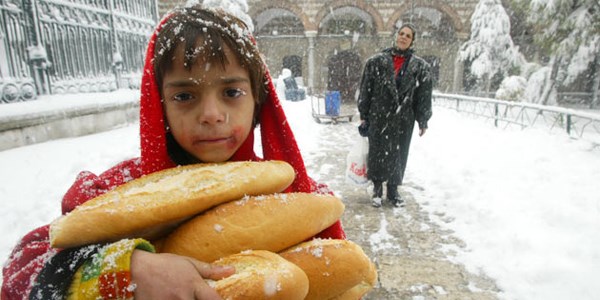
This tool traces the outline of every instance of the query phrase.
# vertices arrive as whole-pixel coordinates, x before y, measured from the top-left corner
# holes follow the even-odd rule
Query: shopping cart
[[[320,123],[324,120],[328,120],[334,124],[338,123],[338,121],[347,119],[348,122],[351,122],[354,114],[340,114],[340,108],[341,100],[339,91],[329,91],[325,93],[325,97],[311,97],[311,102],[312,116],[314,120],[318,123]]]

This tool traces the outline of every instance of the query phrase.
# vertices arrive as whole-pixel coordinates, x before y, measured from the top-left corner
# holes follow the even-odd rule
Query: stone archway
[[[359,54],[353,50],[344,50],[333,54],[328,60],[328,74],[327,89],[330,91],[339,91],[341,95],[341,103],[350,103],[355,101],[355,95],[360,83],[362,72],[361,60]]]
[[[315,17],[315,24],[320,28],[325,23],[327,18],[330,18],[332,14],[353,14],[364,21],[372,27],[372,29],[370,33],[375,34],[384,30],[384,25],[382,17],[377,9],[375,9],[372,5],[359,1],[360,2],[345,0],[336,0],[326,5],[324,5],[318,12]]]
[[[259,13],[254,19],[255,24],[254,25],[255,35],[260,36],[294,35],[303,35],[305,30],[302,20],[295,14],[287,9],[277,8],[269,8]]]

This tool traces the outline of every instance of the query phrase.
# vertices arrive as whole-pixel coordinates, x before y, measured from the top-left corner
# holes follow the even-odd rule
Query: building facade
[[[277,77],[283,68],[288,68],[313,93],[323,93],[329,90],[339,90],[342,95],[342,101],[353,101],[362,73],[362,67],[368,58],[382,49],[393,44],[393,33],[398,26],[407,22],[415,24],[418,30],[415,42],[416,54],[426,59],[432,66],[436,89],[447,92],[463,90],[463,64],[457,60],[460,45],[469,38],[470,28],[470,18],[479,0],[454,1],[450,0],[407,0],[361,1],[339,0],[329,1],[307,0],[298,1],[248,0],[249,9],[248,13],[253,21],[254,33],[260,49],[273,76]],[[161,16],[173,7],[186,4],[186,0],[161,0],[158,5]]]

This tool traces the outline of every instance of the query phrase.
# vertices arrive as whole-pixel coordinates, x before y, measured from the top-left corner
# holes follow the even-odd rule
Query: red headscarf
[[[107,191],[112,187],[143,175],[175,166],[167,152],[164,114],[158,87],[156,83],[152,60],[154,55],[156,36],[166,18],[158,26],[151,38],[147,52],[142,80],[140,108],[141,164],[138,159],[124,161],[98,176],[88,172],[82,172],[63,198],[63,213],[67,213],[80,204]],[[259,121],[261,132],[264,160],[283,160],[292,165],[296,172],[296,178],[287,191],[294,192],[315,192],[320,188],[307,174],[304,163],[295,139],[275,91],[270,75],[266,73],[267,98],[262,107]],[[48,225],[33,230],[21,240],[11,254],[9,261],[3,269],[2,299],[22,298],[29,294],[31,287],[31,280],[37,276],[50,254],[56,251],[50,247],[48,237]],[[260,160],[253,151],[254,136],[252,131],[247,139],[230,160]],[[345,235],[339,221],[317,235],[316,237],[344,239]]]
[[[167,151],[164,112],[154,70],[153,61],[157,36],[162,26],[169,17],[165,17],[160,23],[152,35],[147,50],[141,89],[140,114],[140,126],[142,169],[144,174],[150,173],[175,166],[175,163],[171,160]],[[261,108],[259,123],[260,127],[263,151],[263,160],[282,160],[287,162],[296,170],[296,178],[289,190],[300,192],[312,192],[316,190],[314,182],[308,177],[302,157],[293,133],[290,127],[275,90],[270,74],[266,72],[265,76],[266,88],[266,99]],[[236,161],[251,160],[259,160],[254,151],[254,135],[252,130],[247,139],[230,160]]]
[[[142,173],[147,174],[175,166],[167,151],[166,134],[163,108],[154,70],[153,61],[157,36],[162,26],[168,18],[168,16],[160,22],[152,35],[147,50],[141,89],[140,113],[141,163]],[[267,70],[265,75],[266,89],[266,98],[261,108],[259,121],[264,160],[280,160],[288,162],[294,169],[296,173],[295,179],[291,186],[285,191],[290,192],[309,192],[322,191],[324,185],[317,185],[308,175],[298,146],[277,95],[270,75]],[[230,160],[234,161],[255,160],[260,160],[254,151],[254,135],[252,130],[248,137]],[[320,233],[317,237],[345,239],[345,235],[340,222],[338,221],[332,226]]]
[[[140,108],[140,130],[141,158],[124,162],[108,170],[99,176],[86,172],[82,172],[63,198],[63,213],[67,213],[80,204],[109,190],[127,181],[140,176],[176,166],[168,154],[164,114],[161,98],[154,70],[153,60],[158,33],[169,17],[167,16],[159,24],[150,39],[142,77]],[[295,139],[277,95],[270,75],[267,70],[265,77],[266,98],[261,108],[258,124],[260,129],[263,152],[263,159],[259,158],[254,151],[254,131],[251,131],[246,139],[230,160],[237,161],[279,160],[288,162],[294,169],[296,173],[295,180],[285,192],[310,192],[331,193],[326,186],[317,184],[307,174],[304,162]],[[321,233],[317,237],[346,238],[339,221]]]

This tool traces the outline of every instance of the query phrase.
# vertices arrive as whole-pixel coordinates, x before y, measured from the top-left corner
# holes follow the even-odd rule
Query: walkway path
[[[454,236],[451,231],[443,228],[433,222],[426,211],[421,207],[427,203],[417,202],[405,189],[399,188],[400,193],[405,200],[405,207],[395,208],[386,202],[382,208],[375,208],[370,205],[370,190],[345,183],[344,172],[346,152],[339,149],[350,149],[352,137],[356,134],[356,121],[352,123],[324,124],[322,130],[331,132],[319,135],[330,137],[335,140],[321,140],[317,151],[308,153],[314,164],[307,166],[311,175],[317,174],[315,179],[328,185],[338,196],[342,197],[346,207],[342,220],[348,239],[358,243],[377,265],[379,277],[377,287],[364,298],[369,299],[498,299],[501,292],[493,280],[482,274],[474,274],[467,271],[464,266],[453,261],[453,249],[465,248],[464,242]],[[409,182],[405,185],[418,189],[423,189]]]

